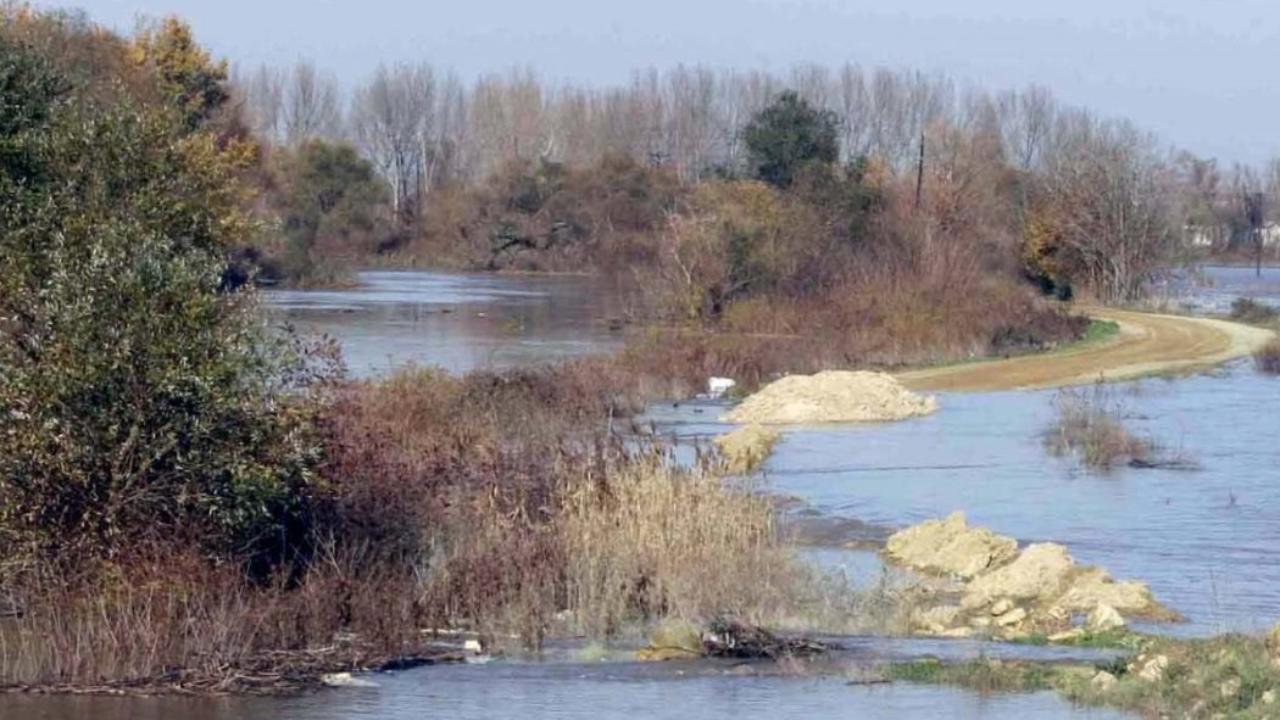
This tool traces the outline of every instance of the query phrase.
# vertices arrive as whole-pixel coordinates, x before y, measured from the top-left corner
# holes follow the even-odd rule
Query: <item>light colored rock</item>
[[[1048,640],[1052,643],[1067,643],[1081,638],[1085,632],[1083,628],[1072,628],[1072,629],[1056,633],[1048,636]]]
[[[1116,677],[1110,673],[1105,671],[1100,671],[1093,676],[1090,682],[1092,689],[1102,692],[1106,692],[1112,689],[1118,681]]]
[[[887,541],[885,553],[890,560],[917,570],[958,576],[968,579],[1012,559],[1017,555],[1017,542],[1011,538],[998,535],[986,529],[969,527],[962,512],[956,512],[944,519],[928,521],[893,534]]]
[[[873,422],[898,420],[929,414],[937,409],[937,400],[910,392],[891,376],[885,373],[858,371],[826,371],[809,376],[795,375],[782,378],[768,385],[744,401],[725,416],[726,421],[738,423],[790,424]]]
[[[699,658],[704,652],[700,630],[691,624],[678,621],[670,621],[661,625],[651,633],[649,646],[636,652],[637,660],[658,662],[672,660]]]
[[[1239,693],[1243,682],[1238,678],[1231,678],[1222,682],[1219,687],[1220,696],[1225,699],[1235,698]]]
[[[377,683],[366,679],[353,676],[351,672],[341,672],[325,674],[320,677],[320,682],[326,686],[336,688],[373,688],[378,687]]]
[[[1014,605],[1012,601],[1006,598],[999,600],[991,607],[990,614],[994,616],[998,616],[1003,615],[1013,609]]]
[[[1000,598],[1007,598],[1017,601],[1037,601],[1056,597],[1065,585],[1073,567],[1073,562],[1063,546],[1053,543],[1039,543],[1027,547],[1011,563],[976,577],[967,587],[961,605],[968,609],[984,607]]]
[[[777,431],[756,424],[744,426],[714,439],[714,443],[724,458],[726,469],[730,474],[741,475],[754,471],[766,461],[780,437]]]
[[[973,636],[974,632],[973,628],[965,627],[950,628],[936,634],[938,637],[956,639],[965,639]]]
[[[1090,612],[1100,605],[1107,605],[1128,617],[1140,617],[1158,620],[1177,620],[1177,615],[1155,601],[1149,587],[1144,583],[1135,581],[1117,582],[1105,571],[1099,568],[1082,568],[1071,580],[1069,586],[1054,603],[1055,607],[1067,612]]]
[[[1087,616],[1085,625],[1088,630],[1095,632],[1103,632],[1121,629],[1126,627],[1126,622],[1122,615],[1114,608],[1106,604],[1099,604],[1092,609]]]
[[[1168,658],[1163,655],[1157,655],[1146,660],[1142,665],[1137,675],[1146,682],[1158,682],[1163,679],[1166,670],[1168,666]]]
[[[478,639],[466,639],[463,644],[463,650],[470,653],[479,654],[483,653],[483,647]]]
[[[994,619],[995,624],[1000,627],[1006,628],[1018,625],[1028,618],[1028,614],[1026,610],[1020,607],[1016,607]]]
[[[940,606],[922,610],[918,610],[912,614],[912,624],[915,628],[937,634],[953,627],[959,618],[961,610],[958,606]]]
[[[969,624],[976,629],[982,629],[989,628],[992,624],[992,618],[985,616],[979,615],[973,617]]]
[[[1275,690],[1268,690],[1263,693],[1260,698],[1261,702],[1265,705],[1272,705],[1276,703],[1277,699],[1277,694]]]

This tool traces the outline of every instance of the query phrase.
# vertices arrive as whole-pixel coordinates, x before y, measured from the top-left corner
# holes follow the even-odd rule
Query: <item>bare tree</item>
[[[1071,254],[1088,285],[1103,301],[1129,301],[1139,298],[1155,275],[1167,267],[1178,237],[1172,203],[1174,192],[1171,172],[1155,150],[1155,140],[1125,123],[1097,122],[1082,112],[1061,121],[1054,153],[1049,158],[1045,181],[1047,194],[1060,209],[1060,239]]]
[[[293,68],[283,89],[282,118],[285,140],[293,146],[309,138],[334,136],[338,133],[341,123],[340,99],[337,80],[331,73],[321,72],[310,61],[300,61]]]

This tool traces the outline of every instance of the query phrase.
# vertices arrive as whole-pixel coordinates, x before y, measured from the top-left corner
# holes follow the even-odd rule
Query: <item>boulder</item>
[[[1092,677],[1090,684],[1093,689],[1100,692],[1106,692],[1112,689],[1118,681],[1114,675],[1105,671],[1100,671]]]
[[[1014,539],[996,534],[984,528],[969,528],[963,512],[956,512],[944,519],[929,521],[900,531],[889,538],[884,553],[891,560],[917,570],[957,576],[968,579],[1013,559],[1017,554],[1017,544]]]
[[[968,609],[973,609],[985,607],[1001,598],[1016,601],[1041,601],[1054,598],[1061,592],[1075,564],[1062,545],[1051,543],[1040,543],[1029,546],[1009,564],[974,578],[966,588],[962,606]]]
[[[1065,613],[1087,613],[1102,605],[1106,605],[1129,617],[1139,617],[1157,620],[1177,620],[1178,615],[1155,601],[1149,587],[1145,583],[1134,581],[1116,582],[1106,571],[1099,568],[1082,568],[1071,579],[1069,585],[1053,603],[1054,607]]]
[[[1028,615],[1026,610],[1020,607],[1016,607],[997,617],[993,620],[997,626],[1004,628],[1017,626],[1027,619]]]
[[[1161,655],[1156,655],[1146,660],[1139,666],[1138,675],[1142,680],[1154,683],[1162,680],[1169,663],[1167,656]]]
[[[1085,626],[1091,632],[1104,632],[1126,628],[1126,622],[1122,615],[1112,606],[1105,604],[1099,604],[1090,611],[1086,619]]]
[[[956,626],[961,614],[961,608],[957,606],[944,605],[922,610],[918,610],[912,614],[912,627],[932,634],[939,634]]]

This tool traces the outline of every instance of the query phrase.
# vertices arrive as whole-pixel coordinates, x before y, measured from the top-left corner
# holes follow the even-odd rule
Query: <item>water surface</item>
[[[330,335],[341,344],[349,370],[357,377],[385,374],[407,363],[437,366],[453,372],[539,363],[616,350],[621,344],[621,334],[616,330],[621,304],[599,281],[576,276],[536,276],[450,273],[421,271],[368,271],[359,273],[357,288],[318,291],[278,290],[263,293],[273,315],[305,332]]]

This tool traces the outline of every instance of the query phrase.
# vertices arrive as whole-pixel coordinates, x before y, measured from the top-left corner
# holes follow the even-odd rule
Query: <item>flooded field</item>
[[[1160,631],[1196,635],[1266,627],[1280,617],[1280,452],[1272,409],[1280,405],[1280,381],[1259,376],[1243,361],[1210,374],[1175,380],[1146,380],[1120,386],[1129,426],[1199,463],[1198,471],[1123,468],[1095,475],[1045,453],[1040,436],[1052,418],[1052,391],[942,394],[938,414],[890,425],[790,429],[765,467],[769,491],[792,497],[827,524],[820,546],[805,551],[813,561],[871,582],[882,572],[875,552],[842,547],[882,537],[884,531],[963,508],[973,522],[1026,541],[1051,540],[1066,544],[1077,559],[1150,584],[1157,597],[1187,616],[1189,623]],[[86,717],[114,720],[182,717],[192,720],[415,718],[424,715],[461,718],[806,717],[835,713],[870,718],[925,717],[985,718],[1113,718],[1120,714],[1074,708],[1050,694],[983,696],[958,690],[905,684],[851,685],[852,671],[806,676],[761,675],[757,670],[709,663],[643,665],[627,662],[584,663],[568,652],[541,661],[434,667],[376,677],[379,687],[330,691],[300,698],[249,699],[0,698],[0,717],[58,720]],[[454,372],[553,360],[616,349],[622,344],[609,294],[582,278],[499,277],[417,272],[368,272],[355,290],[267,293],[273,314],[307,331],[328,333],[340,341],[354,375],[378,375],[409,362],[440,366]],[[1199,308],[1224,311],[1235,297],[1248,296],[1280,305],[1280,270],[1267,269],[1261,281],[1241,268],[1208,268],[1211,285],[1186,289],[1183,300]],[[861,640],[851,667],[869,666],[869,658],[1054,652],[1033,648],[957,642]],[[705,401],[653,407],[649,417],[659,431],[689,444],[725,431],[718,418],[727,405]]]
[[[1248,297],[1280,309],[1280,267],[1262,266],[1260,275],[1253,266],[1205,266],[1197,273],[1188,274],[1172,282],[1167,290],[1175,301],[1179,301],[1198,311],[1213,313],[1227,313],[1234,299]]]
[[[963,508],[973,522],[1026,541],[1051,540],[1066,544],[1079,561],[1104,565],[1118,576],[1147,580],[1157,595],[1189,618],[1188,624],[1166,628],[1168,632],[1201,634],[1268,627],[1280,613],[1280,483],[1280,442],[1276,442],[1274,408],[1280,405],[1280,381],[1257,375],[1245,360],[1211,373],[1173,380],[1144,380],[1119,386],[1130,427],[1200,464],[1198,471],[1120,468],[1109,474],[1092,474],[1044,452],[1040,437],[1052,418],[1052,391],[942,394],[940,413],[891,425],[826,427],[789,431],[766,468],[771,490],[798,498],[827,517],[852,519],[894,529]],[[617,348],[622,340],[607,324],[616,311],[601,288],[582,278],[506,277],[416,272],[369,272],[360,276],[366,285],[351,291],[270,293],[270,304],[304,329],[326,332],[340,339],[355,374],[377,373],[407,362],[441,365],[451,371],[543,361]],[[1280,304],[1280,268],[1264,268],[1261,280],[1250,267],[1206,267],[1197,286],[1182,289],[1186,303],[1221,311],[1242,295]],[[727,430],[717,419],[724,405],[688,403],[654,408],[651,416],[661,431],[689,440],[709,437]],[[874,562],[854,557],[846,561],[864,570]]]
[[[892,529],[964,509],[972,522],[1027,541],[1050,540],[1066,544],[1078,561],[1106,566],[1115,576],[1147,580],[1157,596],[1187,616],[1188,624],[1162,627],[1161,632],[1204,634],[1269,627],[1280,615],[1280,532],[1280,443],[1276,442],[1273,410],[1280,401],[1280,382],[1258,375],[1244,361],[1213,374],[1178,380],[1149,380],[1120,386],[1129,426],[1199,463],[1200,470],[1118,468],[1108,474],[1087,473],[1068,460],[1049,457],[1040,438],[1051,421],[1053,391],[940,395],[938,414],[891,425],[797,429],[786,433],[765,468],[771,490],[798,498],[826,516],[852,518]],[[714,421],[723,407],[686,405],[654,409],[656,424],[685,439],[709,437],[730,427]],[[846,560],[867,575],[866,560]]]

